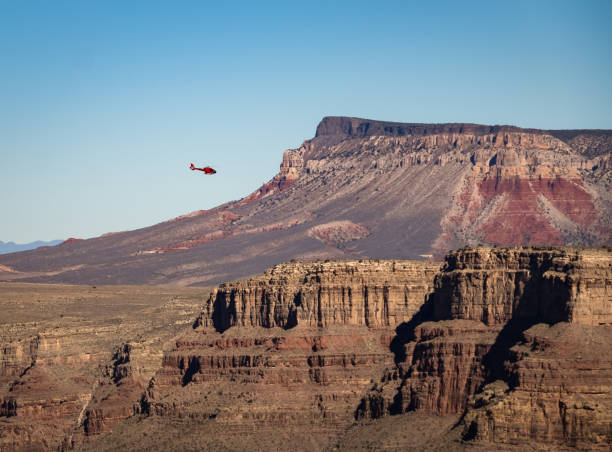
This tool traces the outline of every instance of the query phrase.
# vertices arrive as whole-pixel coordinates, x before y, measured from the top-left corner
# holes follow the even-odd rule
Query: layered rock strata
[[[3,314],[0,320],[0,450],[59,450],[81,442],[89,435],[109,430],[120,421],[134,415],[148,381],[161,364],[163,343],[193,321],[200,305],[199,289],[165,289],[145,287],[109,287],[38,285],[18,283],[2,283],[0,287],[0,310]]]
[[[463,415],[458,427],[466,444],[494,442],[509,447],[522,444],[599,449],[612,444],[610,410],[612,382],[612,360],[604,350],[612,344],[611,327],[612,252],[605,249],[549,248],[500,248],[482,247],[451,252],[439,274],[436,264],[394,261],[295,262],[277,266],[257,278],[222,285],[212,293],[193,329],[174,340],[143,399],[142,412],[169,418],[206,419],[251,439],[252,427],[265,428],[280,420],[287,429],[319,428],[330,442],[353,420],[412,412],[444,416]]]
[[[278,174],[249,195],[208,210],[200,210],[157,225],[17,254],[0,256],[0,279],[101,284],[152,284],[211,285],[259,273],[272,266],[293,259],[417,258],[430,255],[439,260],[451,249],[480,244],[517,245],[612,245],[612,132],[603,130],[542,130],[470,124],[436,124],[396,123],[344,117],[325,117],[319,124],[315,137],[284,153]]]
[[[447,255],[444,265],[438,262],[369,260],[293,262],[275,266],[261,276],[223,284],[213,290],[193,323],[198,294],[195,290],[178,296],[160,289],[112,289],[44,286],[6,285],[0,303],[9,307],[28,299],[31,323],[10,317],[1,324],[0,384],[0,447],[9,449],[114,448],[118,444],[139,444],[138,433],[147,425],[155,425],[157,439],[180,424],[195,430],[182,432],[185,444],[197,439],[198,447],[221,448],[217,431],[233,437],[231,449],[255,444],[272,446],[268,436],[318,439],[296,449],[331,448],[344,434],[361,432],[357,419],[424,414],[448,420],[461,418],[452,432],[463,439],[455,447],[514,448],[578,448],[584,450],[608,450],[612,440],[612,253],[609,248],[464,248]],[[132,435],[134,443],[117,442],[117,436]],[[56,312],[70,313],[69,319],[55,320]]]
[[[277,327],[288,329],[298,325],[321,328],[337,325],[352,325],[378,329],[390,329],[410,319],[420,307],[440,264],[436,263],[412,261],[379,261],[362,260],[356,261],[299,262],[277,265],[261,276],[244,281],[225,283],[213,291],[202,314],[198,319],[198,325],[215,328],[221,332],[233,326],[270,328]]]
[[[393,365],[394,356],[389,347],[395,327],[413,317],[432,288],[433,279],[439,268],[440,263],[409,261],[365,261],[299,262],[278,265],[259,277],[222,285],[211,294],[193,329],[174,340],[164,354],[163,365],[151,382],[142,403],[144,414],[166,417],[214,420],[230,431],[245,432],[251,426],[283,425],[282,429],[317,430],[324,437],[333,436],[353,421],[355,409],[364,393],[386,368]]]
[[[436,277],[434,291],[422,308],[420,318],[403,325],[395,339],[398,365],[387,370],[384,377],[363,400],[358,412],[360,416],[377,416],[413,411],[433,412],[441,415],[464,413],[462,424],[464,439],[511,444],[532,443],[605,450],[612,442],[612,358],[605,351],[612,343],[612,253],[606,249],[539,248],[477,248],[460,250],[448,255],[443,271]]]

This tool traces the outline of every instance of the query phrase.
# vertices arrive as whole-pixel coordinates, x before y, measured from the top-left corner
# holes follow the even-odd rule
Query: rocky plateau
[[[212,285],[257,274],[272,266],[293,259],[400,259],[442,258],[449,250],[468,245],[612,245],[612,130],[542,130],[470,124],[431,124],[397,123],[342,117],[325,117],[318,126],[315,137],[284,153],[278,175],[246,197],[208,210],[198,210],[169,221],[138,230],[107,234],[90,240],[67,239],[62,245],[0,256],[0,280],[85,284],[149,284]]]
[[[297,450],[411,450],[609,450],[612,438],[612,252],[609,248],[480,246],[452,251],[443,262],[398,260],[295,261],[277,265],[257,277],[221,284],[197,304],[163,292],[165,303],[145,315],[154,323],[139,330],[124,320],[109,326],[56,328],[32,336],[36,326],[7,321],[3,342],[0,426],[2,444],[24,449],[130,450],[152,448],[159,450],[266,450],[290,447]],[[32,289],[30,284],[4,283],[11,296]],[[56,286],[42,286],[37,299],[49,298]],[[68,297],[56,301],[73,304],[79,300]],[[127,327],[132,333],[123,338],[118,332]],[[73,286],[74,295],[84,289]],[[134,308],[140,319],[144,312]]]
[[[318,125],[315,137],[284,153],[279,174],[250,195],[208,210],[198,210],[154,226],[83,240],[71,238],[59,245],[0,256],[0,450],[280,450],[290,447],[296,450],[610,450],[612,442],[612,130],[542,130],[470,124],[407,124],[328,116]]]

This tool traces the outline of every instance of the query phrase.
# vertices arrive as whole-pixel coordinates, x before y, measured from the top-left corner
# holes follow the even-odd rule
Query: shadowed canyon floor
[[[4,447],[54,450],[63,445],[80,450],[280,450],[584,450],[609,450],[612,438],[612,250],[604,248],[522,248],[478,247],[454,251],[442,262],[387,260],[351,260],[284,263],[250,279],[221,284],[208,295],[196,289],[142,288],[96,288],[3,284],[3,303],[12,312],[3,328],[0,439]],[[46,314],[31,324],[24,323],[22,305],[37,312],[40,298],[59,313],[94,305],[101,307],[91,315],[76,315],[69,321]]]
[[[0,256],[0,280],[86,284],[150,284],[211,285],[260,273],[269,267],[293,259],[331,259],[388,258],[417,259],[429,256],[440,259],[451,249],[477,244],[520,245],[612,245],[612,130],[573,130],[551,131],[470,124],[406,124],[341,117],[325,117],[318,126],[315,137],[284,153],[278,175],[245,198],[207,210],[199,210],[165,222],[139,230],[107,234],[90,240],[69,240],[58,246]],[[232,177],[218,172],[214,177]]]

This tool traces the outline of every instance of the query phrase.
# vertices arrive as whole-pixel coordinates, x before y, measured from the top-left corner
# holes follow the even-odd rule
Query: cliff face
[[[368,260],[292,262],[275,266],[260,276],[224,284],[213,290],[192,325],[179,331],[172,322],[185,325],[194,307],[175,300],[152,307],[136,322],[106,319],[102,326],[51,328],[37,335],[29,334],[36,325],[6,327],[0,359],[0,445],[55,448],[72,445],[87,450],[145,447],[195,447],[212,449],[279,448],[290,439],[298,450],[333,448],[344,435],[366,445],[367,428],[354,420],[376,422],[386,419],[431,419],[432,426],[447,425],[441,433],[456,448],[475,446],[513,450],[576,447],[585,450],[607,450],[612,442],[612,253],[609,249],[558,247],[476,247],[451,252],[444,262]],[[387,443],[399,448],[410,447],[411,436],[405,434],[405,421],[397,421],[398,428],[387,432]],[[169,432],[176,431],[176,438],[169,442]],[[74,317],[78,305],[69,307]]]
[[[142,412],[167,418],[204,417],[242,435],[246,425],[265,428],[281,420],[286,429],[301,432],[318,427],[330,442],[354,420],[413,412],[443,416],[464,415],[457,428],[465,441],[550,445],[599,449],[611,444],[612,360],[604,349],[612,344],[612,254],[606,249],[549,248],[482,248],[463,249],[448,255],[443,268],[422,262],[378,261],[297,262],[279,265],[258,277],[223,285],[213,291],[192,330],[177,338],[165,352],[162,367],[156,374],[143,399]]]
[[[281,264],[256,278],[222,285],[211,294],[193,329],[178,337],[165,352],[162,368],[157,372],[143,399],[143,412],[164,417],[201,417],[214,420],[230,431],[242,432],[247,425],[268,426],[282,424],[303,433],[313,429],[321,431],[322,438],[332,437],[351,422],[361,395],[385,368],[392,365],[394,354],[388,349],[395,327],[413,316],[430,290],[440,263],[372,260]]]
[[[532,251],[479,249],[452,255],[447,263],[446,276],[437,280],[443,296],[435,296],[434,307],[437,317],[479,320],[488,325],[505,325],[484,360],[486,386],[470,399],[464,419],[465,437],[512,443],[533,440],[583,448],[607,448],[612,442],[612,359],[607,351],[612,341],[612,253],[608,250],[587,250],[559,249]],[[451,287],[461,296],[448,298],[443,295]]]
[[[470,124],[437,124],[393,123],[355,118],[327,117],[320,122],[315,137],[284,153],[278,175],[246,197],[209,210],[200,210],[152,227],[68,243],[64,245],[0,257],[0,278],[50,282],[92,283],[215,284],[262,272],[268,267],[294,259],[334,259],[387,258],[418,259],[430,256],[441,259],[448,250],[475,244],[522,245],[612,245],[612,175],[611,168],[612,132],[580,130],[551,131]],[[226,177],[220,172],[213,177]]]
[[[423,322],[414,322],[395,338],[402,347],[402,359],[394,375],[365,396],[360,411],[361,416],[378,416],[385,413],[395,414],[407,411],[433,412],[441,415],[463,412],[463,438],[512,444],[538,442],[591,449],[606,448],[612,441],[611,419],[612,357],[603,350],[612,344],[612,254],[609,250],[476,248],[457,251],[448,256],[443,270],[436,278],[432,295],[424,306]]]
[[[198,322],[205,327],[215,327],[219,332],[235,326],[272,328],[277,327],[288,329],[299,325],[322,328],[338,325],[364,326],[370,328],[391,328],[410,319],[420,307],[423,299],[429,288],[429,282],[437,271],[439,264],[423,262],[387,261],[343,261],[283,264],[276,266],[261,276],[250,280],[223,284],[213,291]]]
[[[537,250],[521,248],[477,248],[448,254],[444,271],[438,276],[433,304],[436,320],[455,319],[476,320],[488,325],[504,325],[511,321],[525,320],[535,323],[549,323],[567,322],[575,324],[598,325],[612,324],[612,306],[610,302],[610,253],[606,251],[596,251],[566,248],[554,248]]]

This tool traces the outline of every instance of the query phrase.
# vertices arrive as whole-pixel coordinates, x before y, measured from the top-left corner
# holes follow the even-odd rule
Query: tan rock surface
[[[407,417],[416,430],[418,416],[440,416],[440,425],[431,420],[431,444],[419,443],[421,448],[525,450],[605,449],[612,443],[610,414],[612,362],[605,350],[611,343],[609,323],[612,253],[604,249],[550,248],[480,248],[452,252],[434,280],[435,264],[381,261],[294,262],[277,266],[258,277],[222,285],[213,292],[197,322],[166,349],[163,365],[149,385],[141,408],[146,416],[134,425],[196,421],[232,433],[232,451],[240,448],[238,444],[260,444],[262,450],[275,444],[265,439],[272,425],[286,437],[305,438],[306,432],[317,431],[317,447],[307,441],[291,446],[298,450],[334,448],[409,447],[404,433],[391,431],[387,425],[401,425]],[[203,448],[222,443],[209,435],[200,439]],[[95,440],[104,445],[114,441],[113,435]],[[385,428],[385,437],[367,433]],[[397,421],[377,422],[391,414]]]
[[[133,405],[138,405],[146,384],[161,363],[163,342],[190,323],[201,304],[201,290],[189,289],[142,287],[97,287],[8,283],[0,283],[0,373],[0,450],[54,450],[89,433],[103,431],[134,413]]]
[[[153,319],[168,319],[160,307],[145,311],[153,323],[141,331],[146,339],[117,340],[123,323],[106,321],[94,332],[102,336],[106,355],[88,342],[93,332],[84,329],[78,354],[68,339],[76,333],[69,329],[19,336],[16,321],[5,329],[12,338],[2,350],[2,377],[7,384],[0,413],[3,444],[56,447],[60,436],[82,450],[176,449],[267,450],[289,447],[296,450],[361,450],[372,448],[439,450],[608,450],[612,442],[612,328],[612,250],[604,248],[523,248],[477,247],[450,252],[443,266],[436,262],[368,260],[291,262],[273,267],[261,276],[223,284],[213,290],[196,319],[185,306],[176,328],[191,323],[174,337]],[[104,367],[96,373],[86,372],[85,362]],[[74,383],[64,387],[58,375],[67,375]],[[25,422],[26,417],[36,421],[35,428]],[[410,444],[410,435],[421,438]]]
[[[278,265],[259,277],[222,285],[212,293],[193,329],[180,336],[165,353],[162,368],[157,372],[146,393],[142,408],[146,414],[172,418],[211,419],[223,426],[258,429],[280,424],[299,431],[318,429],[326,442],[353,421],[357,405],[364,392],[393,360],[389,345],[394,327],[412,317],[429,291],[440,264],[414,261],[363,261],[300,262]]]
[[[607,351],[612,344],[612,252],[608,249],[541,248],[484,248],[458,250],[448,256],[443,270],[436,278],[434,292],[423,307],[422,319],[408,323],[395,339],[400,360],[397,370],[388,369],[386,380],[372,389],[362,402],[358,415],[368,417],[412,411],[432,412],[443,415],[463,412],[463,438],[506,444],[533,444],[606,450],[612,443],[612,356]]]

